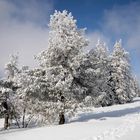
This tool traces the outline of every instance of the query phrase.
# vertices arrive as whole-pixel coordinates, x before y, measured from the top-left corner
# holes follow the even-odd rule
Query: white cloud
[[[35,64],[33,60],[33,56],[37,54],[41,51],[47,48],[48,30],[43,24],[47,24],[47,21],[50,14],[50,12],[53,8],[52,4],[48,3],[44,3],[47,4],[41,8],[41,4],[37,3],[37,0],[33,0],[27,1],[29,0],[21,1],[16,1],[16,3],[11,3],[11,1],[7,0],[0,0],[0,59],[0,74],[3,75],[4,71],[4,67],[5,63],[9,60],[9,56],[10,54],[14,54],[18,52],[20,57],[20,62],[23,66],[24,65],[34,66]],[[39,23],[44,23],[42,24]]]
[[[139,15],[140,7],[140,2],[132,2],[125,5],[120,6],[122,5],[115,6],[111,9],[107,10],[104,11],[104,15],[102,20],[100,22],[100,30],[98,30],[94,32],[91,33],[90,36],[93,35],[93,38],[100,38],[106,41],[109,46],[112,45],[115,41],[116,40],[122,39],[124,43],[123,43],[125,48],[128,50],[132,50],[137,51],[140,53],[140,13]],[[92,43],[92,40],[91,41]]]
[[[87,37],[89,41],[89,46],[85,49],[88,51],[94,47],[95,47],[95,46],[97,43],[98,39],[107,44],[108,45],[112,44],[111,43],[111,42],[110,38],[108,38],[104,35],[102,35],[104,34],[98,31],[94,31],[94,32],[89,33],[88,32]]]
[[[139,43],[140,37],[140,13],[139,15],[140,9],[140,2],[132,2],[126,5],[118,6],[113,7],[113,9],[105,11],[104,22],[104,24],[103,29],[104,33],[112,34],[108,37],[112,36],[116,37],[118,40],[118,38],[122,38],[125,42],[124,44],[127,49],[131,50],[135,50],[140,52],[140,41]]]

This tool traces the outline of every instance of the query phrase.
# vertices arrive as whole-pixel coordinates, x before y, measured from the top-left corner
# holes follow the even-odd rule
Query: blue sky
[[[140,81],[140,66],[139,64],[140,56],[140,1],[138,0],[0,0],[0,58],[0,75],[2,76],[4,73],[4,65],[8,60],[9,54],[14,54],[18,52],[20,57],[20,63],[23,65],[29,65],[33,67],[35,64],[33,57],[35,55],[39,52],[47,48],[48,30],[49,32],[47,25],[49,21],[50,14],[53,14],[54,10],[67,10],[72,13],[75,19],[77,19],[77,24],[79,28],[87,27],[86,35],[90,40],[90,44],[88,48],[94,47],[96,43],[98,38],[105,42],[111,50],[116,40],[122,39],[122,44],[125,49],[130,52],[131,61],[132,65],[132,70],[134,74],[136,74]]]
[[[116,6],[121,5],[121,6],[127,4],[131,3],[132,1],[132,0],[53,0],[55,1],[54,4],[55,9],[60,10],[66,9],[67,10],[71,12],[78,21],[78,23],[79,27],[83,27],[86,26],[90,32],[90,30],[95,30],[95,28],[99,28],[100,30],[100,25],[103,19],[102,19],[104,15],[105,10],[107,10],[111,9]],[[133,1],[134,2],[134,0]]]

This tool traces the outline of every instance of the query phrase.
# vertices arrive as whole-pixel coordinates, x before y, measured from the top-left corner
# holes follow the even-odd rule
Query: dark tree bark
[[[63,112],[62,111],[59,115],[59,125],[61,125],[65,123],[65,117]]]
[[[1,103],[3,104],[1,105],[5,108],[4,115],[5,120],[4,123],[4,129],[7,129],[9,126],[9,117],[10,113],[9,115],[9,109],[8,105],[6,101],[5,101]]]
[[[2,101],[2,105],[7,111],[8,109],[8,105],[6,101],[4,101],[3,103]]]
[[[63,107],[63,111],[61,110],[59,114],[59,125],[66,123],[65,122],[65,118],[64,114],[65,110],[65,98],[62,94],[61,92],[60,94],[60,98],[61,104],[62,102],[64,106]]]
[[[25,128],[25,115],[26,109],[24,108],[22,121],[22,127]]]
[[[5,120],[4,125],[4,129],[7,129],[9,126],[9,115],[8,111],[5,111]]]

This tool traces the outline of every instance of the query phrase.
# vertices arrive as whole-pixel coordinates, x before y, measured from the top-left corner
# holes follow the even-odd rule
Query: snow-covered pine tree
[[[136,96],[140,96],[140,88],[139,83],[136,76],[134,76],[131,81],[132,87],[131,91],[133,96],[136,97]]]
[[[10,60],[5,66],[6,71],[7,75],[7,79],[4,79],[2,82],[2,92],[4,99],[3,97],[3,102],[7,102],[6,103],[9,107],[7,112],[9,113],[6,115],[8,118],[9,119],[12,115],[12,118],[18,127],[27,127],[31,120],[35,114],[35,109],[37,104],[37,100],[30,95],[33,93],[36,86],[33,83],[35,82],[35,78],[30,74],[30,71],[27,66],[22,67],[22,69],[21,70],[18,66],[18,56],[14,55],[10,55]],[[8,123],[9,121],[10,120],[5,121]],[[37,112],[36,113],[37,115]]]
[[[97,95],[98,95],[96,99],[95,100],[96,104],[103,106],[108,106],[113,104],[113,99],[114,101],[111,88],[109,84],[108,83],[110,75],[110,63],[109,52],[108,48],[105,43],[102,43],[99,39],[98,42],[96,46],[93,51],[94,51],[94,55],[97,60],[97,66],[99,70],[100,68],[100,72],[97,77],[97,82],[98,88]]]
[[[18,56],[16,55],[10,55],[10,61],[5,65],[5,69],[7,74],[7,78],[10,82],[10,80],[13,81],[14,76],[19,72],[18,67]]]
[[[48,93],[44,92],[49,96],[50,101],[56,102],[62,104],[56,108],[60,111],[58,111],[58,115],[63,117],[60,117],[60,124],[65,122],[64,121],[64,114],[68,107],[69,106],[73,104],[72,102],[79,96],[79,93],[83,93],[81,89],[74,86],[74,83],[77,82],[75,77],[75,66],[79,64],[78,59],[82,53],[82,48],[88,45],[88,42],[86,38],[85,40],[84,34],[84,30],[79,30],[76,25],[76,20],[74,20],[71,14],[66,11],[61,12],[55,11],[55,13],[51,16],[49,26],[50,30],[49,34],[48,49],[42,52],[38,57],[41,66],[44,71],[43,81],[47,81],[45,82],[48,83],[47,89]],[[63,120],[61,123],[61,119],[63,119]]]
[[[92,101],[94,105],[103,105],[101,106],[111,105],[110,92],[111,92],[110,88],[107,84],[109,74],[108,71],[109,68],[108,67],[109,58],[108,57],[108,49],[106,45],[99,40],[98,40],[96,47],[91,50],[90,50],[88,54],[86,54],[85,58],[81,60],[81,64],[79,68],[79,76],[80,82],[81,80],[83,84],[86,88],[86,92],[85,99],[87,95],[89,97],[91,97],[93,101]]]
[[[0,98],[1,106],[3,107],[4,111],[5,122],[4,127],[6,130],[10,125],[10,121],[13,119],[17,120],[17,113],[14,107],[14,104],[15,92],[17,88],[14,84],[14,77],[18,72],[18,57],[13,55],[10,56],[10,60],[5,66],[5,67],[7,74],[7,78],[6,78],[2,80],[1,79],[0,86]],[[17,121],[17,124],[19,127],[18,123]]]
[[[9,88],[5,86],[5,82],[3,81],[1,81],[0,86],[0,113],[4,118],[4,129],[6,129],[10,126],[11,120],[13,116],[12,117],[13,113],[13,109],[11,105],[11,101],[10,97],[13,95],[13,91]]]
[[[132,100],[133,96],[131,90],[132,86],[131,85],[131,81],[132,77],[130,64],[128,54],[128,52],[127,52],[123,49],[121,43],[121,39],[120,41],[115,43],[113,52],[111,56],[111,68],[112,66],[111,74],[111,78],[112,80],[110,81],[112,86],[113,86],[112,88],[114,93],[115,103],[120,103],[120,104],[124,103],[129,102]]]

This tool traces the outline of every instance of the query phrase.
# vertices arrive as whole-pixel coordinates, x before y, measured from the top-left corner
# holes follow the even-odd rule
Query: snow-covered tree
[[[105,43],[102,43],[99,39],[98,42],[94,50],[94,54],[96,59],[97,59],[97,66],[99,70],[100,68],[100,73],[97,75],[99,75],[97,79],[98,91],[96,91],[98,96],[95,102],[100,105],[102,106],[106,106],[114,104],[113,103],[114,98],[112,92],[112,91],[111,87],[112,88],[109,84],[110,74],[110,61],[109,52],[108,48]]]
[[[131,90],[132,86],[131,85],[131,81],[132,77],[130,65],[129,61],[128,52],[127,52],[122,48],[121,41],[115,43],[113,52],[111,56],[111,68],[112,66],[111,74],[113,90],[115,97],[115,103],[123,103],[130,102],[132,100],[133,96]]]
[[[8,77],[8,80],[12,80],[14,76],[14,74],[15,76],[17,72],[18,74],[18,56],[16,55],[11,55],[10,57],[10,61],[5,65],[5,69]]]
[[[28,126],[32,118],[34,117],[35,113],[36,104],[37,100],[31,96],[32,92],[34,92],[35,85],[32,83],[36,82],[34,80],[35,78],[34,77],[30,75],[30,71],[28,67],[23,66],[19,73],[14,77],[15,83],[15,85],[19,88],[16,91],[14,106],[16,110],[20,116],[19,122],[23,128]]]
[[[17,119],[17,113],[15,109],[13,104],[15,101],[14,102],[15,92],[17,88],[14,84],[14,77],[18,72],[18,57],[13,55],[10,56],[10,60],[5,66],[6,71],[7,75],[7,77],[8,78],[1,80],[0,85],[0,98],[1,106],[2,106],[5,119],[4,128],[6,129],[10,126],[10,122],[13,118],[16,119]]]
[[[53,101],[57,102],[59,99],[59,102],[64,105],[63,106],[59,114],[63,114],[66,109],[65,108],[69,103],[67,102],[70,102],[78,96],[80,88],[75,87],[74,85],[75,81],[75,67],[76,63],[77,65],[79,64],[78,59],[82,53],[82,48],[88,45],[88,42],[86,38],[85,40],[84,34],[84,30],[79,30],[76,25],[76,20],[74,20],[71,14],[66,11],[60,12],[55,11],[55,13],[51,16],[49,26],[50,30],[49,35],[48,45],[48,49],[42,52],[38,57],[41,66],[44,71],[43,81],[47,81],[45,82],[48,83],[47,89],[47,93],[46,93],[52,100]],[[77,92],[73,93],[73,91],[77,88]]]
[[[112,104],[110,102],[109,96],[110,88],[107,84],[108,76],[109,76],[108,69],[108,49],[105,44],[106,43],[102,43],[99,39],[96,47],[95,47],[86,54],[85,55],[80,61],[80,65],[78,69],[77,70],[79,74],[78,76],[79,76],[78,78],[82,86],[85,90],[85,94],[83,94],[84,98],[88,98],[86,96],[91,97],[93,102],[92,104],[101,105],[103,106]]]
[[[14,119],[14,121],[18,127],[27,127],[30,122],[32,118],[35,114],[36,102],[35,98],[31,97],[30,94],[34,91],[35,85],[33,84],[35,78],[34,77],[30,75],[30,71],[27,66],[25,68],[25,66],[20,69],[18,66],[18,56],[11,55],[10,60],[6,65],[5,67],[7,75],[7,79],[5,79],[2,81],[1,88],[1,93],[3,96],[2,104],[4,103],[8,105],[6,106],[9,106],[7,110],[8,113],[6,113],[7,118],[5,120],[11,116],[13,115],[12,119]],[[7,122],[8,124],[8,119]],[[7,126],[8,127],[9,123]]]
[[[131,92],[134,97],[139,96],[140,96],[140,88],[139,83],[136,76],[134,76],[131,81],[132,87]]]

